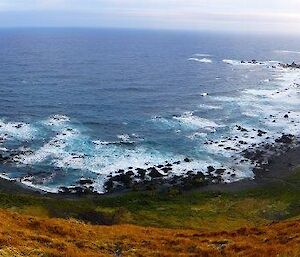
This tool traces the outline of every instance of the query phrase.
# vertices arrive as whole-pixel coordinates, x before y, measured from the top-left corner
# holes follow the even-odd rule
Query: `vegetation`
[[[132,225],[120,225],[110,226],[88,225],[75,220],[53,219],[42,219],[14,213],[2,210],[0,214],[0,256],[15,257],[25,256],[41,257],[87,257],[110,256],[182,256],[213,257],[229,256],[258,257],[287,256],[294,257],[299,256],[300,250],[300,221],[287,221],[256,228],[241,228],[237,230],[228,232],[204,232],[197,230],[164,229],[140,227]]]
[[[212,230],[229,229],[233,229],[248,225],[261,225],[294,217],[300,217],[300,168],[289,177],[283,181],[278,181],[264,187],[230,193],[206,192],[197,191],[183,192],[172,189],[166,192],[135,192],[124,194],[118,196],[88,197],[75,199],[53,198],[28,195],[24,195],[0,193],[0,208],[10,209],[23,214],[32,215],[45,218],[73,218],[85,221],[94,224],[101,224],[108,225],[125,223],[129,223],[137,225],[172,228],[191,228]]]
[[[174,188],[165,192],[150,191],[146,192],[134,192],[120,195],[99,197],[89,196],[83,198],[73,199],[57,198],[24,194],[10,194],[3,191],[0,195],[0,239],[0,256],[179,256],[266,256],[293,257],[300,256],[300,168],[287,178],[255,189],[233,192],[203,192],[199,191],[181,192]]]

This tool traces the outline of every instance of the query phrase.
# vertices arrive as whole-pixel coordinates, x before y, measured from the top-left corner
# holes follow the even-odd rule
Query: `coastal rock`
[[[248,130],[239,125],[236,125],[238,131],[244,132],[248,132]]]
[[[214,170],[216,169],[212,166],[208,166],[207,169],[209,173],[216,171]]]
[[[137,169],[138,177],[143,180],[144,178],[145,180],[146,170],[145,169],[137,168],[136,171]]]
[[[275,142],[280,143],[286,144],[290,144],[293,143],[293,142],[295,138],[294,136],[290,134],[286,135],[285,134],[283,135],[279,138],[275,140]]]
[[[161,169],[163,172],[167,173],[173,169],[170,167],[165,167]]]
[[[223,175],[225,173],[226,169],[223,169],[219,168],[221,169],[216,169],[215,173],[218,175]]]
[[[186,177],[183,177],[182,180],[181,187],[186,190],[187,189],[189,189],[206,185],[207,183],[208,185],[208,181],[205,175],[201,172],[197,172],[196,174],[193,172],[189,172]]]
[[[279,65],[284,68],[285,68],[300,69],[300,64],[295,64],[297,63],[293,62],[290,64],[286,64],[280,63]]]
[[[190,159],[186,157],[184,160],[186,162],[191,162],[191,160]]]
[[[77,183],[81,185],[89,185],[93,184],[93,181],[90,179],[80,179]]]
[[[7,162],[10,158],[6,156],[3,156],[1,153],[0,155],[0,163],[2,163]]]
[[[160,173],[157,169],[153,168],[151,168],[149,173],[148,174],[152,179],[159,178],[163,177],[164,175]]]

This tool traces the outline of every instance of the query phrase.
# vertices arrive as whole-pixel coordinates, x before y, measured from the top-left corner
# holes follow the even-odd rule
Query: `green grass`
[[[152,226],[174,228],[191,228],[215,230],[237,228],[247,225],[257,225],[264,224],[274,221],[300,217],[300,169],[296,169],[292,175],[285,179],[260,188],[232,193],[225,193],[193,191],[181,193],[174,189],[164,193],[152,192],[132,192],[117,196],[91,197],[87,197],[80,199],[54,199],[48,197],[1,193],[0,196],[0,208],[5,208],[14,210],[22,213],[44,217],[58,217],[67,218],[71,217],[84,220],[92,223],[103,224],[131,223],[146,226]]]

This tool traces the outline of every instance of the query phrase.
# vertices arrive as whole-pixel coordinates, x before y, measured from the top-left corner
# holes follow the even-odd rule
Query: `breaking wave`
[[[193,57],[188,59],[189,61],[193,61],[203,63],[212,63],[212,60],[207,58],[203,58],[199,59],[199,58],[198,58]]]

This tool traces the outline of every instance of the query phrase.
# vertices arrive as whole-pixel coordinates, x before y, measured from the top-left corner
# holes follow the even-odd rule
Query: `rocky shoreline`
[[[175,189],[180,191],[184,191],[192,189],[209,187],[213,185],[216,187],[224,185],[230,187],[230,183],[225,182],[223,178],[224,174],[230,175],[234,179],[236,174],[231,170],[210,166],[206,166],[207,172],[197,171],[189,171],[185,174],[181,175],[172,175],[172,171],[174,167],[182,162],[190,162],[192,159],[186,158],[183,160],[171,163],[167,162],[163,164],[147,168],[147,169],[129,167],[128,170],[118,170],[115,175],[109,175],[105,185],[105,189],[107,194],[116,193],[120,193],[130,191],[163,190]],[[241,152],[243,159],[239,159],[239,162],[247,162],[252,164],[254,176],[253,179],[246,179],[233,182],[234,183],[242,183],[264,179],[274,172],[274,177],[278,176],[278,172],[282,175],[292,168],[300,164],[300,158],[289,162],[289,156],[286,154],[292,151],[296,151],[300,157],[300,140],[296,136],[289,134],[284,134],[271,143],[262,143],[255,146],[250,146]],[[68,195],[97,195],[93,187],[94,180],[87,178],[81,178],[75,185],[68,187],[61,187],[57,195],[67,196]],[[17,180],[11,180],[6,182],[8,183],[21,186],[22,190],[37,191],[45,193],[41,190],[37,190],[27,187]],[[278,162],[285,163],[285,168],[281,171],[273,172]],[[1,156],[1,162],[8,162],[10,158]],[[2,178],[2,185],[6,180]],[[241,131],[244,128],[240,127]]]
[[[130,167],[126,169],[120,169],[113,173],[109,174],[104,184],[105,193],[116,193],[128,191],[158,190],[165,189],[190,190],[188,189],[208,187],[212,185],[222,185],[241,180],[236,173],[239,165],[246,164],[251,168],[254,175],[252,179],[256,180],[264,177],[268,174],[273,172],[275,159],[286,158],[286,153],[293,149],[300,149],[300,144],[299,135],[288,134],[284,133],[274,139],[265,129],[248,128],[236,123],[234,130],[235,135],[222,138],[218,141],[208,140],[203,144],[209,147],[214,147],[226,153],[231,155],[233,167],[215,166],[199,167],[199,170],[185,170],[181,175],[177,175],[173,172],[178,165],[190,163],[194,160],[188,157],[181,160],[170,162],[167,161],[158,165],[152,166],[146,165],[148,168]],[[94,184],[94,179],[83,177],[72,185],[67,187],[60,187],[58,191],[58,195],[75,195],[98,194],[95,189]],[[25,177],[14,181],[10,181],[10,183],[20,184],[24,188],[36,190],[42,192],[42,190],[30,188],[30,184],[36,185],[43,184],[45,180],[49,179],[49,173],[45,172],[33,172]],[[12,166],[17,160],[19,155],[31,154],[26,150],[12,150],[10,151],[0,151],[0,164]],[[288,110],[284,115],[275,117],[274,115],[269,115],[269,122],[274,123],[281,121],[288,122],[292,124],[295,122],[292,117],[293,113]],[[286,64],[278,63],[279,67],[286,69],[300,69],[300,66],[294,62],[290,64]],[[245,63],[254,64],[262,64],[260,62],[253,60],[248,62],[241,61],[241,64]],[[295,165],[295,163],[291,163],[287,162],[287,170]],[[15,128],[20,129],[23,124],[17,124]],[[83,158],[86,156],[78,156],[74,155],[73,158]],[[0,143],[4,142],[6,138],[0,138]],[[2,173],[2,179],[8,179]],[[261,139],[259,144],[256,139]],[[251,143],[252,140],[257,143]]]
[[[130,170],[127,171],[119,170],[118,174],[114,176],[110,176],[105,184],[105,188],[109,193],[127,190],[144,190],[164,188],[175,188],[179,190],[186,190],[213,185],[227,184],[223,178],[223,174],[229,174],[233,179],[236,175],[233,171],[223,168],[219,168],[211,166],[207,166],[207,171],[206,173],[199,171],[198,172],[190,171],[183,175],[176,175],[169,177],[162,173],[161,170],[171,172],[173,164],[167,163],[166,164],[148,168],[149,169],[137,169],[137,175]],[[243,162],[250,162],[253,166],[254,180],[257,179],[262,178],[271,171],[270,168],[275,159],[279,159],[292,149],[299,149],[300,145],[300,141],[296,136],[288,134],[283,134],[282,136],[276,139],[274,143],[263,143],[259,144],[255,147],[250,147],[247,149],[242,151],[242,156],[245,158],[238,161]],[[291,168],[295,165],[289,162],[287,167]],[[187,157],[184,161],[190,161]]]

